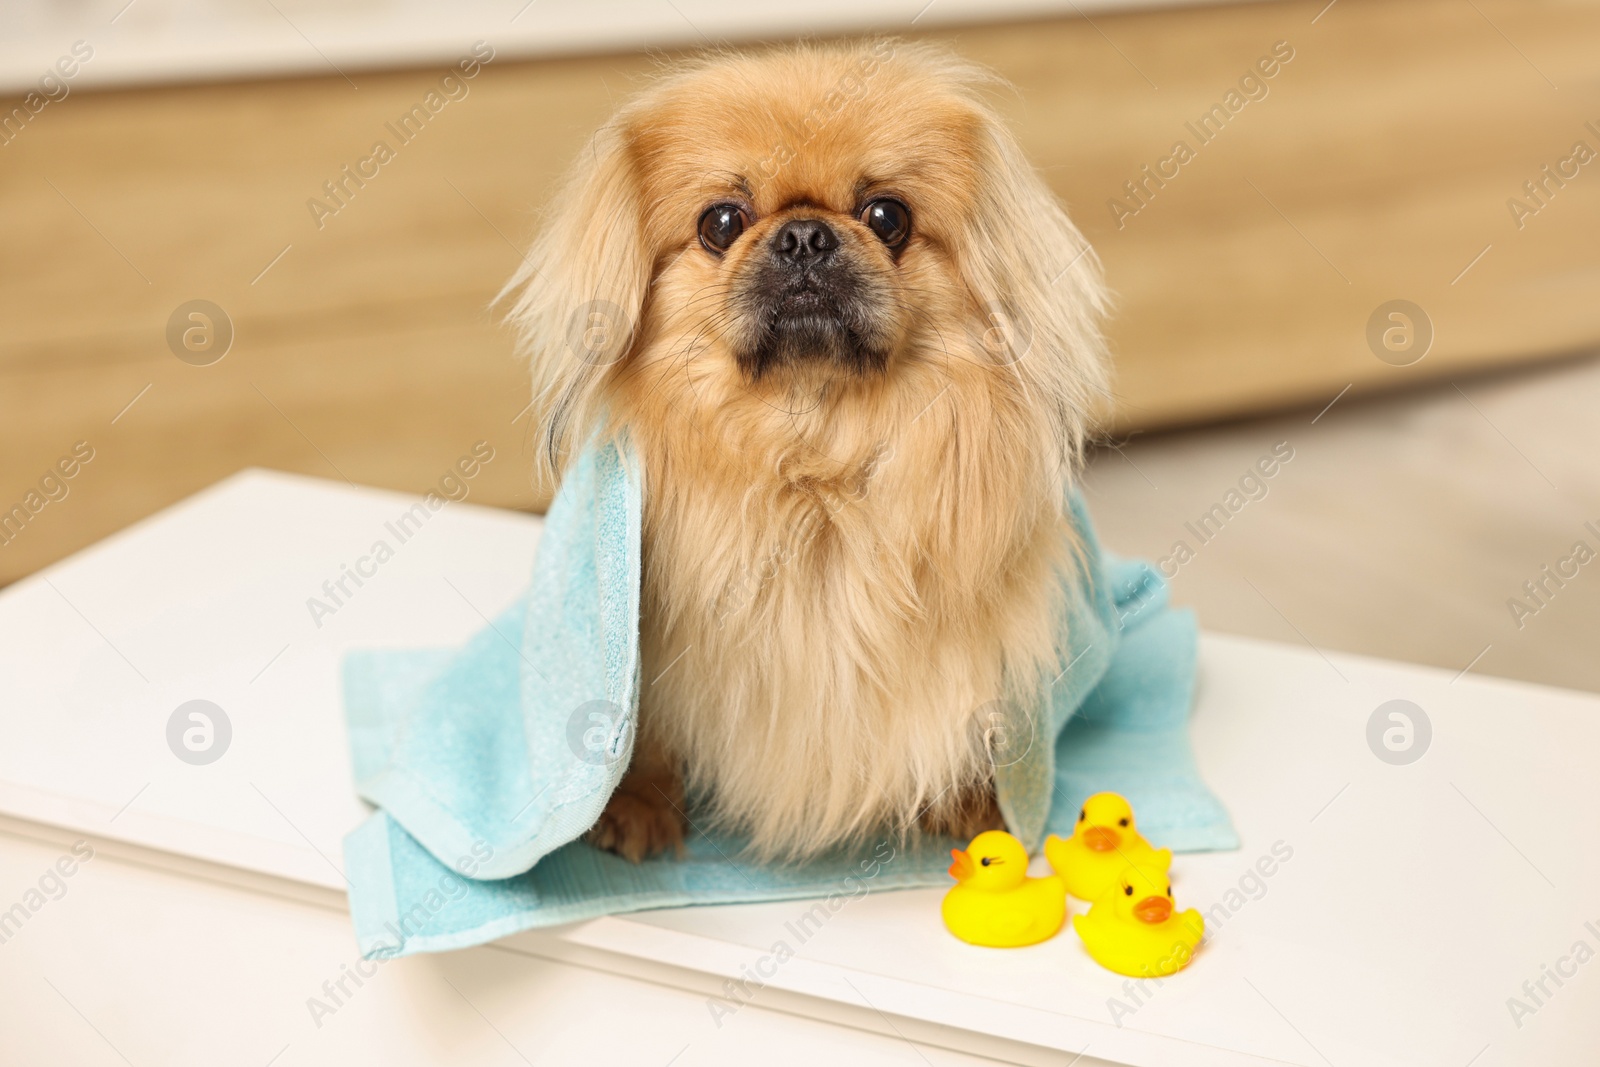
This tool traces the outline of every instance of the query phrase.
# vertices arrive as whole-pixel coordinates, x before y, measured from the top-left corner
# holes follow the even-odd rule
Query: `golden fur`
[[[551,476],[596,427],[627,434],[641,459],[644,490],[643,690],[636,761],[642,775],[670,768],[713,823],[745,833],[760,858],[803,858],[861,835],[986,809],[992,769],[984,746],[995,700],[1027,710],[1058,671],[1059,576],[1075,547],[1062,510],[1104,377],[1098,262],[981,94],[993,77],[939,49],[885,40],[849,46],[808,45],[704,59],[670,71],[619,112],[582,153],[544,231],[508,288],[518,294],[513,316],[530,359]],[[823,359],[788,361],[754,376],[737,359],[755,329],[744,297],[773,228],[801,215],[826,219],[860,281],[886,361],[881,370],[854,370]],[[594,839],[635,859],[661,848],[662,823],[677,827],[678,805],[667,796],[644,818],[637,781],[596,829]],[[912,237],[896,258],[856,216],[863,196],[889,191],[912,209]],[[700,245],[696,222],[707,205],[730,198],[749,206],[753,222],[720,259]]]

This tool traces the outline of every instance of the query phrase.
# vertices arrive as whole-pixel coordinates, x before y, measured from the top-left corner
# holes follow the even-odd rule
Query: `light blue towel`
[[[798,866],[760,866],[742,858],[740,840],[689,831],[686,855],[634,864],[578,840],[600,814],[631,758],[639,689],[640,489],[633,458],[624,443],[592,446],[571,465],[546,520],[529,590],[519,602],[459,650],[355,652],[345,663],[345,698],[357,792],[380,808],[344,841],[351,908],[362,953],[383,956],[468,947],[525,929],[643,908],[812,897],[835,898],[873,890],[948,884],[949,840],[884,838]],[[1050,832],[1069,834],[1082,799],[1099,790],[1115,790],[1131,800],[1147,838],[1180,851],[1237,848],[1238,840],[1225,811],[1198,777],[1186,730],[1196,669],[1193,615],[1167,607],[1165,585],[1148,565],[1103,556],[1079,499],[1069,506],[1086,548],[1087,568],[1072,585],[1062,629],[1061,674],[1042,697],[1034,737],[998,736],[995,785],[1007,826],[1032,849]]]

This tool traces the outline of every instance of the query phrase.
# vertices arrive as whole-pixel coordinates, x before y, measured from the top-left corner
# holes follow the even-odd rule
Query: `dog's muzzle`
[[[767,238],[764,261],[755,269],[754,284],[746,291],[747,311],[759,327],[752,342],[739,353],[740,366],[755,380],[777,365],[819,360],[833,362],[848,370],[865,373],[883,368],[887,355],[870,339],[874,336],[872,300],[864,294],[862,274],[842,247],[839,236],[827,222],[818,218],[794,218],[783,223]]]

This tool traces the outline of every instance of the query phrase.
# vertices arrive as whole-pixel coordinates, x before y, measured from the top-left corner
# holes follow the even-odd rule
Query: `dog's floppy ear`
[[[510,317],[532,372],[534,426],[540,430],[541,475],[553,487],[575,442],[580,445],[601,416],[600,392],[607,375],[629,352],[637,334],[651,270],[642,235],[641,200],[620,122],[601,129],[580,154],[551,205],[548,221],[504,292],[517,294]]]
[[[1079,458],[1094,415],[1108,395],[1106,356],[1100,324],[1107,302],[1097,256],[1027,159],[1008,128],[985,104],[975,101],[980,190],[970,221],[970,229],[957,254],[963,276],[978,307],[975,331],[986,356],[1047,402],[1052,425],[1047,429],[1068,465]]]

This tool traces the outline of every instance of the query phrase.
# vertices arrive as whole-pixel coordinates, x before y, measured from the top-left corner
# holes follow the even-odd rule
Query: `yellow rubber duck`
[[[1086,914],[1074,916],[1073,925],[1092,959],[1115,973],[1138,978],[1169,976],[1188,964],[1204,934],[1204,919],[1195,908],[1176,914],[1169,875],[1164,867],[1137,865],[1127,867]]]
[[[1131,807],[1119,793],[1103,792],[1089,797],[1082,807],[1072,836],[1065,840],[1053,834],[1046,839],[1044,851],[1054,871],[1063,877],[1068,891],[1074,896],[1087,901],[1097,901],[1127,865],[1141,862],[1165,869],[1171,862],[1171,850],[1157,850],[1138,832]]]
[[[941,910],[944,923],[957,938],[976,945],[995,947],[1018,947],[1038,943],[1055,935],[1062,928],[1066,914],[1066,889],[1060,876],[1028,877],[1029,856],[1019,840],[1005,831],[986,831],[973,839],[967,850],[952,849],[953,861],[948,873],[959,882],[945,895]]]

